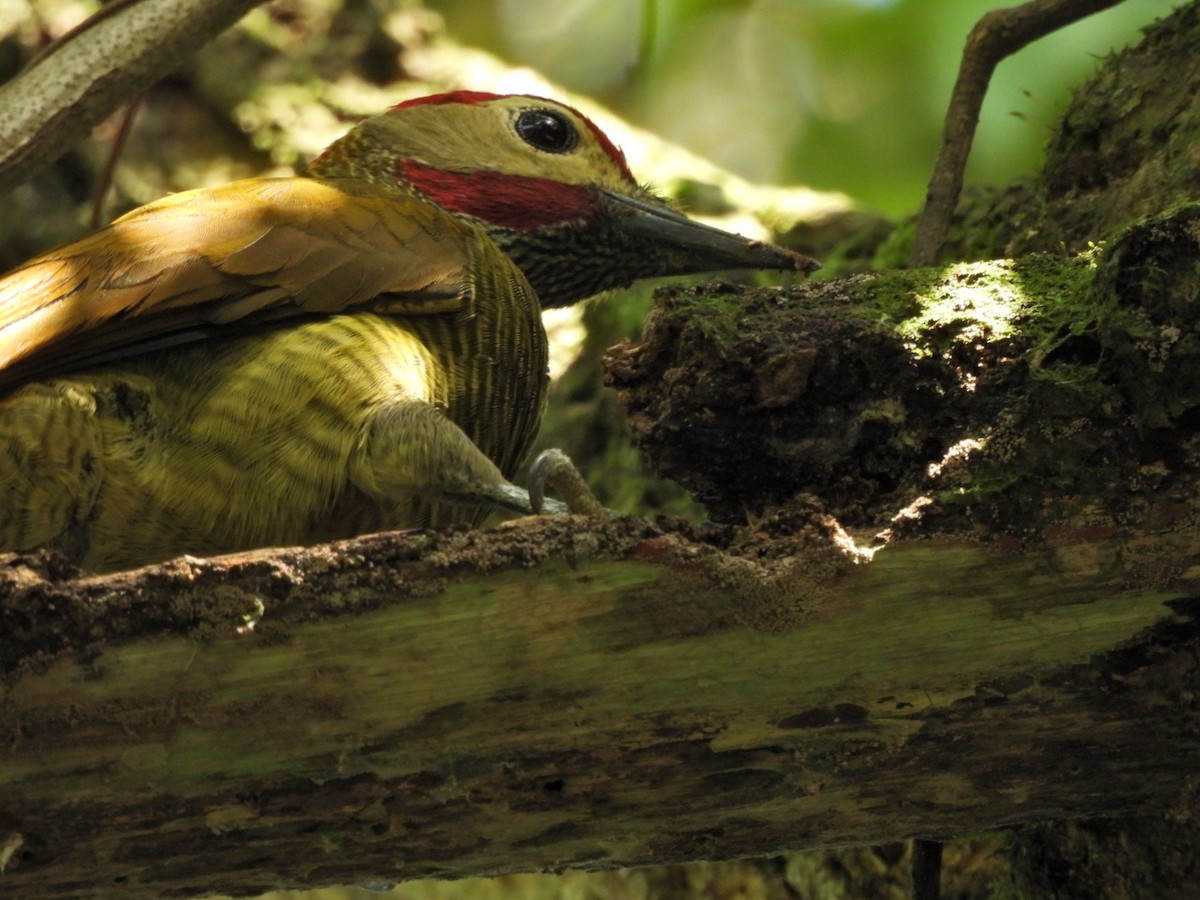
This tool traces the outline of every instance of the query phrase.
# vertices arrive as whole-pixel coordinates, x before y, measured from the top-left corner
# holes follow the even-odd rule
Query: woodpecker
[[[813,270],[812,259],[690,221],[635,181],[621,152],[597,126],[573,108],[542,97],[459,91],[410,100],[358,124],[295,177],[251,179],[173,195],[141,207],[91,235],[32,260],[0,279],[0,551],[50,546],[91,571],[119,569],[187,553],[205,555],[260,546],[314,543],[377,530],[478,522],[496,508],[529,513],[529,493],[510,483],[534,439],[547,395],[547,343],[540,312],[650,277],[732,269]]]

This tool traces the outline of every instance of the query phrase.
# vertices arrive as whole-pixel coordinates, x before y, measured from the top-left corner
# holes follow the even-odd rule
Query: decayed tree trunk
[[[329,550],[286,552],[219,565],[185,562],[128,576],[47,586],[21,565],[6,571],[22,588],[6,611],[6,657],[15,637],[81,648],[45,666],[28,659],[4,701],[3,825],[24,840],[3,877],[14,897],[151,896],[209,891],[255,892],[272,886],[743,856],[781,849],[922,834],[948,835],[1030,819],[1131,811],[1171,803],[1187,779],[1197,742],[1194,713],[1196,630],[1185,578],[1145,586],[1136,566],[1149,543],[1169,557],[1195,559],[1195,541],[1183,531],[1099,539],[1085,528],[1059,532],[1055,549],[1030,553],[948,539],[903,543],[860,565],[828,544],[771,566],[729,558],[633,522],[573,522],[530,523],[490,533],[369,538]],[[39,620],[18,633],[17,610]]]
[[[500,529],[369,536],[342,544],[173,563],[101,578],[79,576],[46,557],[10,557],[0,571],[0,892],[28,898],[253,893],[269,887],[723,858],[842,843],[952,834],[1050,818],[1161,813],[1177,804],[1194,771],[1200,566],[1196,445],[1200,403],[1197,315],[1200,211],[1167,165],[1138,171],[1142,199],[1159,171],[1164,211],[1127,229],[1083,229],[1086,186],[1100,196],[1129,170],[1124,157],[1099,182],[1058,179],[1000,195],[990,216],[1015,196],[1038,196],[1039,223],[1007,214],[1004,240],[1014,247],[1054,223],[1052,255],[854,279],[784,291],[666,291],[641,343],[615,348],[606,364],[655,468],[689,487],[713,512],[715,524],[576,519],[523,521]],[[1190,109],[1149,102],[1181,79],[1147,78],[1145,63],[1200,34],[1195,4],[1106,71],[1134,70],[1166,155],[1184,160]],[[1109,243],[1076,258],[1064,249],[1091,239]],[[1088,138],[1096,175],[1106,148]]]
[[[4,571],[1,651],[6,669],[0,823],[22,840],[2,878],[16,896],[90,896],[108,887],[130,897],[347,881],[744,856],[798,847],[947,834],[1051,817],[1125,813],[1171,804],[1191,773],[1181,761],[1196,750],[1196,591],[1200,578],[1194,458],[1196,329],[1162,298],[1191,295],[1192,267],[1169,263],[1195,254],[1200,212],[1191,207],[1130,233],[1101,260],[1043,261],[1034,283],[1043,294],[1019,297],[1008,265],[719,298],[708,317],[667,294],[643,346],[616,352],[613,367],[653,451],[661,427],[674,436],[660,460],[686,459],[702,496],[709,461],[723,463],[736,491],[713,507],[728,516],[738,501],[756,509],[752,526],[686,529],[636,520],[531,520],[491,531],[383,535],[312,550],[273,551],[212,562],[189,560],[106,578],[64,578],[39,559],[13,559]],[[1056,320],[1038,297],[1052,294],[1097,311],[1090,365],[1072,338],[1052,348],[1042,340]],[[844,476],[830,466],[828,498],[775,499],[822,476],[819,462],[838,452],[859,460]],[[792,434],[784,423],[826,403],[837,382],[862,401]],[[1122,322],[1171,336],[1167,345],[1123,346]],[[957,447],[932,475],[926,462],[935,424]],[[995,331],[1009,315],[1023,330],[983,341],[981,309]],[[636,386],[644,375],[659,403],[654,418]],[[907,305],[903,322],[880,314],[898,297]],[[726,329],[717,316],[739,309],[738,329]],[[714,435],[735,433],[739,447],[716,446]],[[738,393],[745,375],[757,401]]]

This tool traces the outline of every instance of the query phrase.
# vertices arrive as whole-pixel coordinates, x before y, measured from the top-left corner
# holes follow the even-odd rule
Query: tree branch
[[[3,694],[0,824],[24,841],[0,880],[15,897],[83,897],[119,887],[124,897],[257,892],[276,887],[501,873],[522,870],[738,857],[788,849],[959,832],[1057,816],[1119,813],[1170,800],[1189,776],[1176,760],[1197,748],[1192,714],[1171,698],[1195,688],[1196,610],[1181,599],[1200,585],[1182,579],[1152,590],[1128,585],[1131,540],[1099,540],[1080,532],[1033,553],[946,539],[892,546],[863,566],[822,540],[774,573],[632,521],[558,520],[483,533],[372,537],[327,549],[284,551],[216,563],[183,562],[126,575],[51,585],[10,564],[6,628],[26,613],[25,636],[61,640],[86,622],[91,635],[73,654],[26,665]],[[1194,531],[1173,533],[1161,546],[1192,560],[1200,559]],[[1084,560],[1117,559],[1096,572]]]
[[[963,177],[981,107],[992,75],[999,62],[1040,38],[1083,18],[1118,4],[1123,0],[1031,0],[1019,6],[993,10],[982,17],[969,34],[944,124],[940,149],[927,190],[924,207],[918,219],[915,239],[909,262],[912,267],[933,266],[945,241],[962,186]]]
[[[0,560],[0,892],[28,898],[250,893],[273,887],[747,856],[810,846],[942,836],[1044,818],[1126,814],[1171,808],[1191,775],[1200,648],[1200,330],[1196,324],[1200,207],[1184,204],[1112,235],[1103,254],[1061,254],[761,292],[676,290],[663,293],[642,344],[615,351],[608,365],[654,464],[701,494],[724,525],[654,526],[637,519],[541,519],[497,529],[376,535],[325,547],[266,551],[210,561],[186,560],[104,577],[81,577],[44,556]]]
[[[263,0],[134,0],[107,7],[71,34],[19,76],[0,87],[0,191],[14,186],[63,154],[101,120],[177,66],[183,58],[228,27]]]
[[[1008,264],[949,273],[941,283],[898,291],[911,319],[926,322],[936,354],[878,311],[893,303],[884,279],[863,279],[735,298],[749,312],[735,333],[697,311],[674,321],[668,293],[642,353],[662,374],[658,393],[678,412],[690,390],[709,412],[675,420],[674,445],[704,479],[711,470],[697,452],[736,419],[745,444],[722,464],[736,491],[716,508],[749,507],[751,525],[670,530],[635,519],[532,519],[497,529],[374,535],[341,544],[172,563],[104,577],[72,577],[44,558],[13,557],[0,573],[0,655],[8,674],[0,706],[0,831],[19,837],[2,884],[20,897],[83,897],[119,885],[123,896],[260,891],[275,887],[754,856],[785,849],[940,836],[1062,816],[1118,815],[1172,802],[1190,774],[1177,760],[1200,748],[1193,725],[1200,645],[1200,467],[1185,453],[1200,398],[1194,316],[1171,298],[1190,296],[1194,265],[1165,265],[1166,254],[1197,255],[1197,208],[1185,207],[1128,233],[1100,264],[1056,259],[1024,283],[1045,289],[1047,304],[1019,306],[1031,337],[1041,333],[1035,313],[1090,298],[1108,314],[1092,384],[1074,346],[980,339],[978,310],[998,321],[988,295],[1015,293]],[[863,459],[821,491],[845,506],[803,498],[773,506],[780,455],[819,480],[816,463],[839,447]],[[840,444],[834,412],[846,402],[795,336],[823,318],[829,325],[815,336],[850,397],[872,393],[863,376],[884,382]],[[943,459],[939,475],[929,473],[927,423],[950,419],[970,430],[992,420],[991,444]],[[746,402],[737,383],[749,353],[773,353],[774,362],[759,366],[757,402]],[[869,507],[853,487],[882,465],[894,490]],[[756,317],[773,310],[790,345],[771,336]],[[808,446],[809,402],[826,411]],[[702,379],[683,366],[692,354],[712,367]],[[912,502],[880,520],[879,512],[905,495]],[[1137,343],[1128,345],[1119,323],[1137,326]],[[1170,346],[1147,343],[1143,334],[1163,332]],[[1071,297],[1061,287],[1090,272]],[[1127,318],[1108,305],[1117,290]],[[932,322],[927,303],[949,318]]]

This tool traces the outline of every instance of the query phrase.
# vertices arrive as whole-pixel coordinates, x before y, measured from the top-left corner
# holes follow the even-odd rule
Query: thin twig
[[[112,184],[116,167],[126,142],[141,101],[140,97],[134,99],[127,104],[121,115],[121,119],[111,145],[105,165],[96,183],[92,200],[91,226],[93,230],[99,228],[103,223],[104,200]]]
[[[918,221],[910,262],[913,267],[934,265],[945,241],[962,186],[963,174],[977,125],[981,106],[992,75],[999,62],[1041,37],[1092,14],[1116,5],[1123,0],[1031,0],[1019,6],[994,10],[982,17],[968,36],[943,128],[941,147],[927,191],[924,208]]]
[[[28,63],[26,69],[31,68],[78,37],[82,33],[141,0],[111,0],[87,18],[41,47]]]
[[[941,875],[942,843],[935,840],[917,838],[913,840],[912,855],[912,900],[939,900]]]

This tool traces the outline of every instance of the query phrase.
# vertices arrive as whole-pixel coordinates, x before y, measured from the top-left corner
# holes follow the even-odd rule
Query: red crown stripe
[[[505,95],[486,92],[463,90],[449,92],[419,97],[404,101],[390,108],[399,109],[425,105],[438,105],[456,103],[467,105],[478,105],[493,100],[499,99]]]

